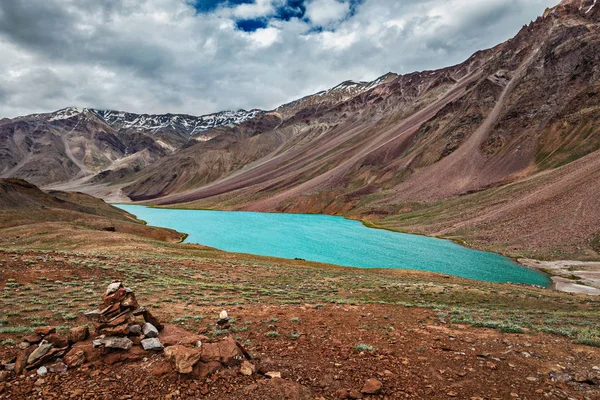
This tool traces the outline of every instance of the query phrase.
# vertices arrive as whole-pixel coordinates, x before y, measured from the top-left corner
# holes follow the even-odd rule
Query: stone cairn
[[[95,331],[99,336],[92,342],[95,347],[103,346],[110,349],[130,350],[134,343],[128,336],[138,338],[143,334],[143,338],[140,343],[144,350],[163,350],[163,346],[158,337],[159,331],[163,329],[163,325],[144,307],[140,307],[132,290],[124,286],[122,282],[114,281],[108,287],[102,298],[102,303],[98,309],[84,315],[95,324]],[[136,322],[136,317],[143,317],[144,323],[140,324]]]
[[[102,296],[102,302],[99,308],[84,315],[93,323],[95,335],[91,337],[87,325],[72,328],[68,335],[59,334],[54,327],[35,327],[35,333],[24,337],[19,346],[21,352],[10,362],[5,365],[5,370],[0,372],[0,380],[6,379],[12,373],[18,375],[28,370],[37,369],[37,374],[42,376],[48,373],[61,373],[89,362],[98,362],[106,364],[121,361],[140,361],[147,352],[162,353],[178,373],[192,376],[196,378],[204,378],[225,367],[241,366],[240,373],[250,376],[255,369],[246,350],[230,336],[220,341],[211,343],[208,337],[186,331],[174,325],[164,325],[145,308],[139,305],[133,292],[118,281],[113,281]],[[220,315],[217,324],[222,330],[229,326],[230,318],[224,310]]]

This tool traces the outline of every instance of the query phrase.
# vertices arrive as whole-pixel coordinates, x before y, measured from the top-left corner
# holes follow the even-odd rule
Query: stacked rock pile
[[[159,331],[163,329],[163,325],[144,307],[140,307],[132,290],[124,286],[122,282],[114,281],[108,287],[103,297],[99,308],[84,315],[95,324],[95,331],[98,336],[93,342],[95,347],[103,346],[107,348],[127,350],[131,349],[135,342],[141,344],[144,350],[163,350],[163,346],[158,337]],[[143,322],[138,321],[137,318],[143,318]]]
[[[135,361],[143,359],[147,350],[160,354],[164,351],[165,360],[169,360],[178,373],[191,375],[197,378],[204,378],[222,368],[237,366],[241,366],[240,373],[250,376],[256,368],[248,362],[250,356],[242,346],[230,336],[218,342],[211,342],[208,337],[192,333],[173,325],[164,325],[145,308],[139,305],[134,293],[121,282],[113,280],[102,297],[102,301],[99,308],[84,315],[94,324],[95,334],[90,337],[88,326],[73,327],[68,334],[57,333],[54,327],[35,327],[35,333],[24,337],[19,345],[20,353],[10,361],[3,363],[4,370],[0,371],[0,382],[14,374],[18,375],[28,370],[37,369],[38,375],[42,376],[48,373],[61,373],[80,366],[87,362],[99,362],[110,364],[120,361]],[[220,329],[227,329],[231,323],[229,317],[224,310],[220,315],[217,324]]]

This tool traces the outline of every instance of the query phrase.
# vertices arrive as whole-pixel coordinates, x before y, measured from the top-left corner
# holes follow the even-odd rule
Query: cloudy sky
[[[285,102],[335,85],[345,79],[372,80],[389,71],[401,73],[438,68],[461,62],[477,50],[490,47],[512,37],[518,30],[558,0],[146,0],[12,0],[0,2],[0,118],[54,110],[68,106],[107,108],[138,112],[204,114],[226,109],[249,108],[270,109]]]

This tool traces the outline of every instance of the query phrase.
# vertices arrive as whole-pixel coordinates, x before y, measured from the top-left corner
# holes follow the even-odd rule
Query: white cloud
[[[268,20],[268,26],[250,33],[236,29],[236,19],[272,16],[275,8],[282,5],[284,0],[262,0],[228,9],[221,8],[209,13],[197,13],[188,0],[78,0],[30,0],[26,1],[0,1],[0,47],[3,53],[0,68],[0,118],[39,112],[48,112],[67,106],[110,108],[138,112],[175,112],[201,114],[235,108],[271,108],[304,95],[333,86],[346,79],[368,80],[390,71],[402,73],[441,67],[463,61],[475,51],[504,41],[558,0],[495,0],[476,2],[465,0],[365,0],[349,18],[348,4],[333,0],[316,0],[309,4],[305,19]],[[312,28],[321,24],[328,25],[323,32]]]
[[[306,15],[310,20],[313,23],[318,26],[327,26],[332,23],[337,22],[341,20],[348,15],[350,8],[349,3],[336,0],[313,0],[306,6]]]

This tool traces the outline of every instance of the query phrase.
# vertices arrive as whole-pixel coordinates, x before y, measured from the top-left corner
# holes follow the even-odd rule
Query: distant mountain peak
[[[264,111],[255,109],[248,111],[242,109],[234,111],[223,111],[206,115],[198,116],[183,114],[140,114],[111,110],[104,110],[92,109],[94,113],[116,129],[129,129],[142,130],[151,132],[166,131],[175,131],[183,133],[189,136],[199,135],[213,128],[226,125],[239,124],[258,115]]]

